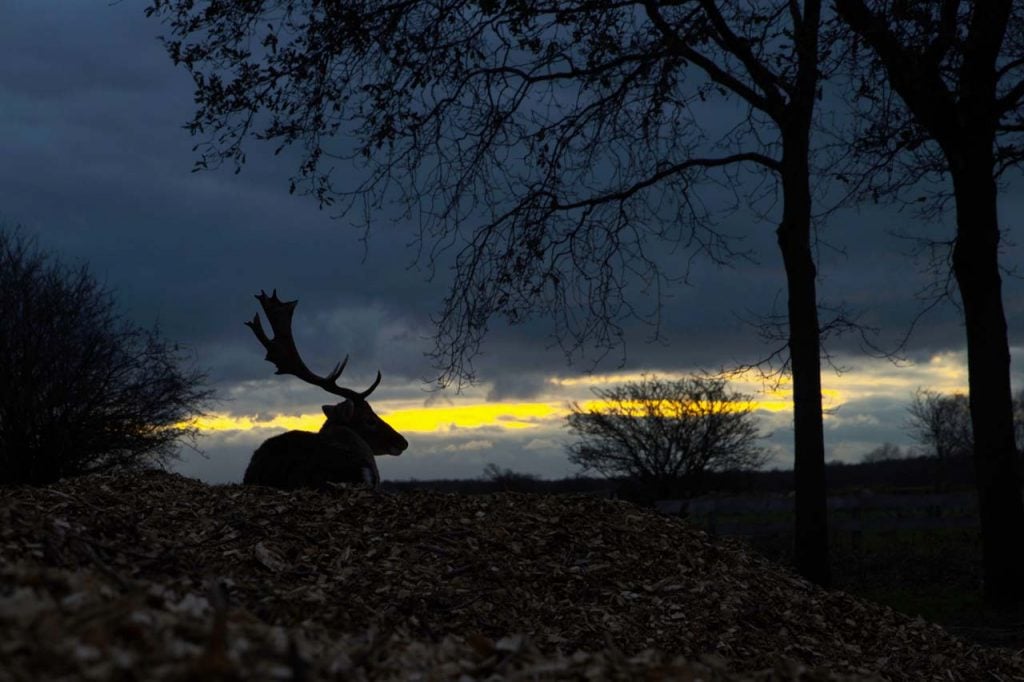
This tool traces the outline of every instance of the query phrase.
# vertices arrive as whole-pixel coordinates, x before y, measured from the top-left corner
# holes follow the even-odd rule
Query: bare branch
[[[773,96],[774,89],[770,88],[760,94],[727,71],[716,62],[692,48],[686,41],[682,39],[660,13],[653,0],[645,0],[644,4],[646,12],[667,43],[668,47],[685,59],[692,61],[708,74],[711,79],[740,96],[754,107],[767,113],[777,120],[782,110],[782,102]]]

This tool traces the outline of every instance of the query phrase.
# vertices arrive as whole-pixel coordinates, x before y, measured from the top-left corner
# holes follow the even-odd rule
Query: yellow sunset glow
[[[273,429],[318,431],[324,421],[323,414],[299,415],[276,415],[269,419],[259,419],[249,416],[238,416],[220,413],[214,413],[196,419],[191,425],[202,431],[246,431],[256,429]]]
[[[494,403],[385,410],[378,410],[379,415],[398,431],[414,433],[446,432],[457,429],[497,428],[503,430],[522,430],[559,422],[569,414],[568,404],[564,402],[531,402],[527,403]],[[318,431],[324,421],[324,416],[320,413],[305,415],[277,415],[263,420],[252,416],[215,413],[196,419],[193,425],[202,431],[247,431],[257,429]],[[786,398],[758,400],[748,403],[754,408],[780,412],[791,407]],[[598,399],[581,402],[582,409],[608,409],[608,404]]]
[[[462,395],[463,404],[422,406],[406,401],[383,401],[374,404],[377,412],[390,424],[402,433],[444,433],[456,430],[489,429],[516,431],[559,426],[568,414],[571,401],[576,400],[584,410],[607,409],[608,405],[603,400],[583,398],[587,388],[639,380],[645,375],[621,373],[581,378],[551,378],[545,400],[514,403],[490,403]],[[946,393],[966,392],[966,369],[962,354],[936,355],[926,362],[895,367],[886,361],[864,361],[859,367],[840,375],[823,373],[823,408],[832,410],[850,401],[884,395],[908,399],[918,386]],[[319,411],[310,414],[263,417],[215,413],[196,420],[192,425],[205,432],[297,429],[317,432],[325,417]],[[768,386],[755,370],[731,377],[729,383],[731,389],[751,396],[753,400],[736,405],[776,413],[792,412],[791,383],[783,380],[776,386]],[[686,376],[678,373],[658,373],[659,378],[672,379]]]
[[[468,429],[488,427],[515,430],[535,427],[545,421],[562,418],[567,410],[555,403],[532,403],[500,404],[486,404],[389,410],[379,410],[379,415],[400,432],[441,432],[456,429]],[[316,431],[322,426],[325,417],[320,413],[305,415],[276,415],[272,418],[260,419],[253,417],[216,413],[196,419],[193,425],[202,431],[246,431],[256,429],[288,430],[293,429]]]
[[[523,429],[536,427],[542,422],[563,417],[567,410],[556,403],[489,403],[459,406],[444,406],[413,409],[402,409],[386,412],[385,420],[399,431],[429,432],[468,428],[497,427],[508,429]]]

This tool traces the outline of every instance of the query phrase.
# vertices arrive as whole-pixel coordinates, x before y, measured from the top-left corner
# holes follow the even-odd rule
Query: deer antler
[[[370,387],[362,392],[339,386],[336,382],[348,362],[348,355],[326,375],[322,377],[313,373],[303,362],[297,350],[291,329],[293,313],[298,301],[281,301],[277,296],[275,288],[269,297],[263,290],[256,297],[259,301],[274,333],[274,339],[269,338],[264,331],[258,314],[250,321],[244,323],[250,328],[267,351],[265,359],[276,366],[276,374],[291,374],[330,393],[351,399],[365,400],[374,390],[381,381],[381,374],[379,370],[376,379]]]

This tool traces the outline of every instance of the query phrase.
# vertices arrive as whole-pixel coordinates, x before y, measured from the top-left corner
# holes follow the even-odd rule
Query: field
[[[887,606],[906,614],[939,623],[958,635],[988,645],[1024,650],[1024,614],[997,612],[985,608],[981,598],[981,546],[972,493],[939,495],[905,495],[905,503],[895,510],[876,507],[854,515],[849,509],[834,512],[830,537],[830,556],[834,587]],[[707,515],[694,517],[694,521],[710,530],[714,525],[722,535],[736,537],[773,561],[788,566],[792,564],[791,513],[776,511],[718,513],[713,520]],[[893,497],[876,494],[875,499],[889,500]]]

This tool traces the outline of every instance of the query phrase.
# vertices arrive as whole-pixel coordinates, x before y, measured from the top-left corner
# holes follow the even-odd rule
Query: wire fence
[[[976,493],[971,492],[927,494],[887,494],[871,493],[836,495],[828,497],[829,529],[854,533],[979,527]],[[792,532],[794,498],[790,495],[763,495],[756,496],[717,497],[713,496],[693,498],[688,500],[662,500],[655,502],[655,507],[663,514],[686,517],[710,533],[719,535],[754,536],[787,534]]]

